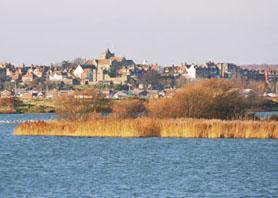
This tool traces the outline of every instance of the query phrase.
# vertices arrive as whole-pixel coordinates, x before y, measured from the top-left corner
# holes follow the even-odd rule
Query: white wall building
[[[55,73],[51,75],[50,74],[49,79],[51,81],[62,81],[63,80],[63,76],[60,74]]]
[[[75,69],[73,73],[75,77],[80,78],[81,78],[81,75],[84,71],[81,65],[78,65],[76,69]]]
[[[196,79],[196,69],[194,65],[192,65],[188,68],[187,69],[187,74],[185,74],[185,77],[191,79]]]

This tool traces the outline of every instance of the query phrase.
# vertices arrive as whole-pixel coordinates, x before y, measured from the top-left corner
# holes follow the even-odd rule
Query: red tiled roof
[[[110,65],[111,63],[112,62],[108,59],[100,59],[98,62],[98,64],[103,65]]]
[[[97,65],[98,61],[99,60],[94,59],[90,59],[86,61],[85,64],[96,65]]]
[[[110,60],[120,62],[124,60],[124,57],[115,56],[110,58],[112,59]]]

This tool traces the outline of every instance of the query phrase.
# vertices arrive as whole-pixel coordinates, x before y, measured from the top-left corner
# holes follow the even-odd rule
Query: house
[[[81,75],[84,71],[81,65],[78,65],[74,71],[73,73],[75,77],[80,78],[81,78]]]
[[[59,72],[54,72],[50,75],[49,76],[49,80],[52,81],[62,81],[63,79],[63,75]]]
[[[22,76],[22,81],[25,82],[32,82],[34,79],[34,75],[32,71],[28,70],[26,74]]]
[[[74,78],[66,77],[67,78],[63,78],[63,81],[65,85],[80,85],[80,80]]]
[[[195,65],[196,71],[196,78],[220,78],[220,70],[215,63],[211,62],[206,63],[201,65]]]
[[[41,78],[43,75],[43,68],[38,67],[33,70],[33,73],[36,77]]]
[[[17,70],[14,72],[12,72],[11,76],[10,76],[12,80],[17,81],[20,79],[21,75],[21,73]]]
[[[94,82],[97,82],[97,69],[94,65],[84,64],[82,65],[78,65],[74,72],[73,72],[75,77],[80,79],[81,80],[81,84],[90,84]]]
[[[92,65],[96,66],[98,64],[98,60],[96,59],[89,59],[85,61],[85,65]]]
[[[185,77],[189,79],[196,79],[196,69],[194,65],[189,65],[191,66],[187,67],[186,72],[186,74],[184,74]]]
[[[88,78],[86,79],[92,80],[97,77],[95,76],[93,76],[94,70],[96,70],[96,66],[88,64],[83,64],[85,65],[78,65],[74,71],[73,73],[75,77],[85,80],[84,79]]]
[[[82,80],[86,79],[90,81],[93,81],[95,72],[96,71],[91,68],[84,68],[84,72],[81,74],[81,78]]]
[[[12,92],[7,90],[5,90],[1,92],[0,93],[1,98],[11,98],[12,96]]]
[[[117,71],[117,74],[120,75],[130,75],[131,73],[131,69],[128,67],[123,67]]]
[[[223,78],[236,79],[240,78],[240,67],[236,66],[235,64],[227,63],[220,63],[216,64],[216,65],[220,71],[220,77]]]
[[[88,69],[84,69],[84,71],[81,75],[81,84],[86,84],[86,85],[90,84],[91,81],[92,83],[95,78],[96,72],[96,70],[94,70],[87,68]]]

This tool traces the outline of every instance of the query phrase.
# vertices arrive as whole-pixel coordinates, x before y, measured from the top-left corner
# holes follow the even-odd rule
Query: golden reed
[[[14,132],[15,135],[32,136],[64,136],[87,137],[154,137],[177,138],[273,138],[278,139],[278,121],[241,121],[237,120],[233,121],[211,120],[199,119],[163,119],[141,118],[137,119],[99,119],[88,121],[50,121],[46,122],[42,121],[34,122],[26,122],[17,126]]]

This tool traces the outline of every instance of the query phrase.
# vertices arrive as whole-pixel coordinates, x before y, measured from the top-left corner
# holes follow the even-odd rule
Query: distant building
[[[43,68],[39,67],[36,67],[33,71],[33,73],[36,77],[41,78],[43,75]]]
[[[191,65],[187,68],[187,72],[184,76],[189,79],[196,79],[196,69],[194,65]]]
[[[235,65],[236,64],[226,63],[220,63],[216,64],[216,65],[220,71],[220,76],[221,78],[238,79],[240,78],[240,67]]]
[[[12,96],[12,92],[7,90],[3,90],[5,91],[0,92],[0,97],[3,98],[11,98]]]
[[[215,78],[220,78],[220,70],[216,65],[216,64],[212,62],[209,62],[204,64],[192,65],[195,67],[196,71],[196,78],[206,79]]]
[[[52,81],[62,81],[63,79],[63,75],[61,73],[57,72],[53,72],[50,76],[49,74],[49,80]]]
[[[134,61],[130,60],[128,60],[124,57],[117,56],[108,49],[107,50],[102,53],[101,52],[100,59],[95,59],[87,60],[85,65],[80,65],[75,69],[74,74],[77,77],[83,80],[84,81],[86,77],[88,79],[87,80],[91,82],[98,83],[104,81],[111,81],[116,84],[120,84],[126,82],[128,79],[129,74],[130,76],[130,68],[134,67],[135,65]],[[89,70],[88,65],[90,65],[91,69],[91,71]]]
[[[96,72],[97,69],[96,68],[94,65],[85,64],[83,65],[78,65],[76,69],[74,71],[74,76],[81,80],[81,84],[89,84],[93,82],[96,82],[97,75]]]
[[[34,80],[34,76],[33,72],[29,70],[29,72],[28,70],[26,74],[22,76],[22,81],[25,82],[32,82]]]

